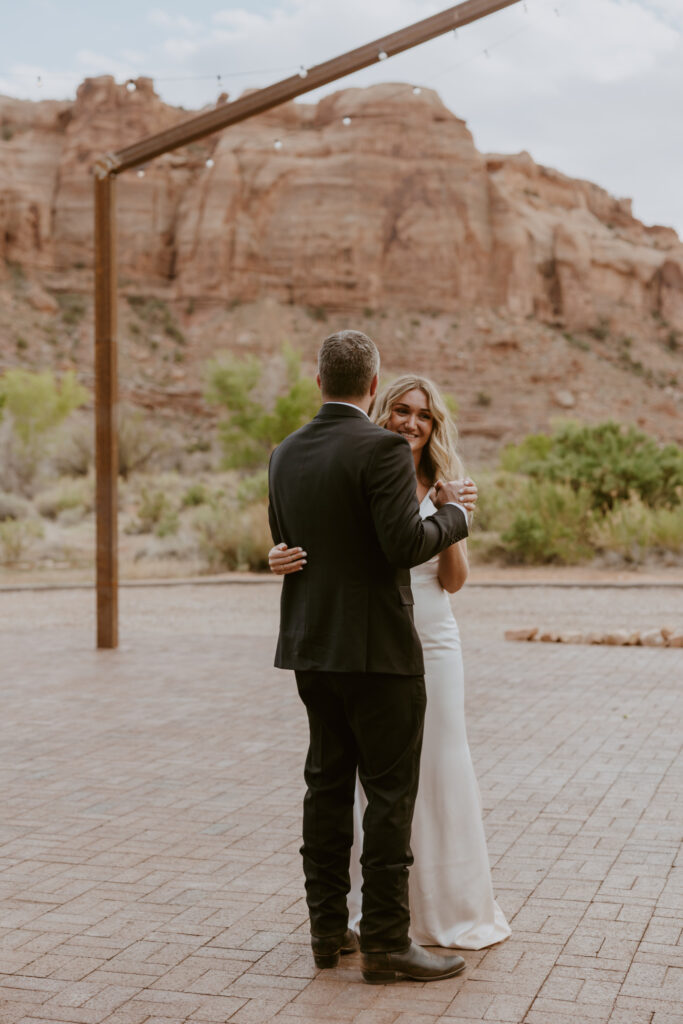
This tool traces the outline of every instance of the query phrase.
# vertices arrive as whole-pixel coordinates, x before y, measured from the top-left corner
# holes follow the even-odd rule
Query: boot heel
[[[380,971],[362,970],[362,976],[365,982],[371,984],[388,984],[396,981],[397,975],[395,971]]]
[[[314,958],[315,966],[320,969],[326,969],[338,967],[340,957],[339,952],[330,954],[324,954],[314,953]]]

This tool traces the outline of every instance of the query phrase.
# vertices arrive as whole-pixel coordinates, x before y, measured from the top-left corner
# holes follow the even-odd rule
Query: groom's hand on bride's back
[[[301,547],[295,547],[289,548],[286,544],[282,543],[274,546],[269,552],[268,557],[270,570],[275,574],[281,575],[285,575],[301,571],[306,564],[306,553]]]

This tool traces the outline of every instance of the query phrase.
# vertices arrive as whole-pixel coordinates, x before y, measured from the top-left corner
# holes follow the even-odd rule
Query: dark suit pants
[[[350,849],[353,841],[353,801],[357,769],[368,801],[363,823],[364,841],[362,857],[363,887],[361,948],[364,952],[402,950],[409,945],[408,871],[413,859],[410,848],[410,833],[418,781],[426,696],[423,676],[297,671],[296,676],[299,693],[307,709],[310,729],[310,744],[305,767],[307,790],[304,803],[302,854],[312,935],[339,936],[348,928],[346,897],[350,887],[349,870]]]

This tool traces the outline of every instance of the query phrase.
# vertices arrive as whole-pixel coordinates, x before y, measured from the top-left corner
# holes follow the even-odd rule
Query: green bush
[[[28,552],[33,542],[43,536],[43,529],[41,524],[34,520],[11,521],[0,522],[0,564],[7,566],[15,565],[20,562]]]
[[[69,414],[87,401],[88,393],[78,382],[71,371],[58,382],[51,372],[38,373],[21,369],[12,369],[0,377],[0,480],[0,489],[31,495],[37,475],[48,464],[58,437],[57,429]]]
[[[595,426],[583,426],[572,423],[563,424],[551,435],[530,435],[518,445],[508,446],[503,453],[500,463],[505,470],[526,474],[538,480],[566,483],[576,492],[583,489],[590,494],[593,509],[608,511],[618,502],[627,500],[634,493],[649,507],[676,507],[680,501],[680,489],[683,484],[683,450],[675,444],[661,445],[642,431],[609,421]]]
[[[198,508],[193,526],[198,538],[200,552],[210,570],[215,571],[266,571],[268,567],[268,552],[272,545],[266,506],[262,503],[241,507],[229,501],[216,502]]]
[[[17,520],[26,518],[30,509],[30,504],[25,500],[14,494],[0,491],[0,522],[4,522],[10,520]]]
[[[673,552],[679,555],[683,550],[683,516],[678,509],[659,508],[653,509],[644,504],[638,497],[632,496],[628,501],[620,503],[607,515],[595,521],[592,532],[592,541],[597,551],[618,553],[626,562],[639,563],[651,552]]]
[[[79,383],[72,371],[66,372],[59,383],[50,371],[36,372],[20,369],[11,369],[0,378],[0,411],[11,415],[15,432],[24,444],[29,444],[36,438],[57,425],[73,411],[87,402],[89,395],[85,388]]]
[[[126,479],[133,473],[144,469],[167,453],[169,446],[168,435],[150,421],[139,411],[124,407],[121,411],[119,419],[118,448],[118,461],[119,475]]]
[[[203,483],[197,483],[189,486],[181,498],[181,504],[183,508],[190,507],[195,507],[206,503],[209,499],[209,493]]]
[[[241,482],[238,488],[237,495],[238,500],[241,506],[252,504],[256,502],[265,500],[268,496],[268,470],[264,469],[252,475],[245,477]]]
[[[284,365],[283,383],[286,390],[276,398],[270,409],[253,395],[262,378],[262,366],[254,356],[244,359],[228,356],[209,362],[207,369],[207,400],[225,408],[227,415],[219,426],[219,434],[224,453],[224,468],[257,468],[265,465],[273,448],[289,434],[300,427],[314,415],[320,404],[319,392],[314,382],[301,376],[300,357],[286,345],[281,352]]]
[[[590,493],[585,490],[574,491],[571,487],[551,482],[540,482],[532,480],[517,502],[511,524],[501,537],[510,561],[514,562],[538,564],[548,563],[575,564],[591,558],[594,553],[590,540],[593,518]]]
[[[49,489],[39,494],[35,500],[36,508],[42,517],[56,520],[64,511],[78,509],[85,515],[94,509],[94,482],[92,478],[82,478],[78,479],[66,478],[59,481]]]
[[[127,527],[126,532],[140,534],[153,532],[160,538],[177,532],[179,525],[178,511],[173,505],[166,492],[162,490],[153,490],[143,486],[141,493],[141,500],[137,512],[137,519]]]

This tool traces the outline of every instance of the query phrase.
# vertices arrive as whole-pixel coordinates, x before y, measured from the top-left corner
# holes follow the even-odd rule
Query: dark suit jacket
[[[424,670],[421,645],[413,624],[409,568],[425,561],[468,534],[466,518],[461,509],[449,504],[424,521],[420,518],[413,458],[406,439],[370,422],[360,409],[326,402],[312,421],[285,439],[272,454],[269,472],[269,519],[274,542],[300,546],[308,553],[307,564],[302,571],[284,577],[281,601],[281,618],[275,665],[285,669],[420,675]]]

